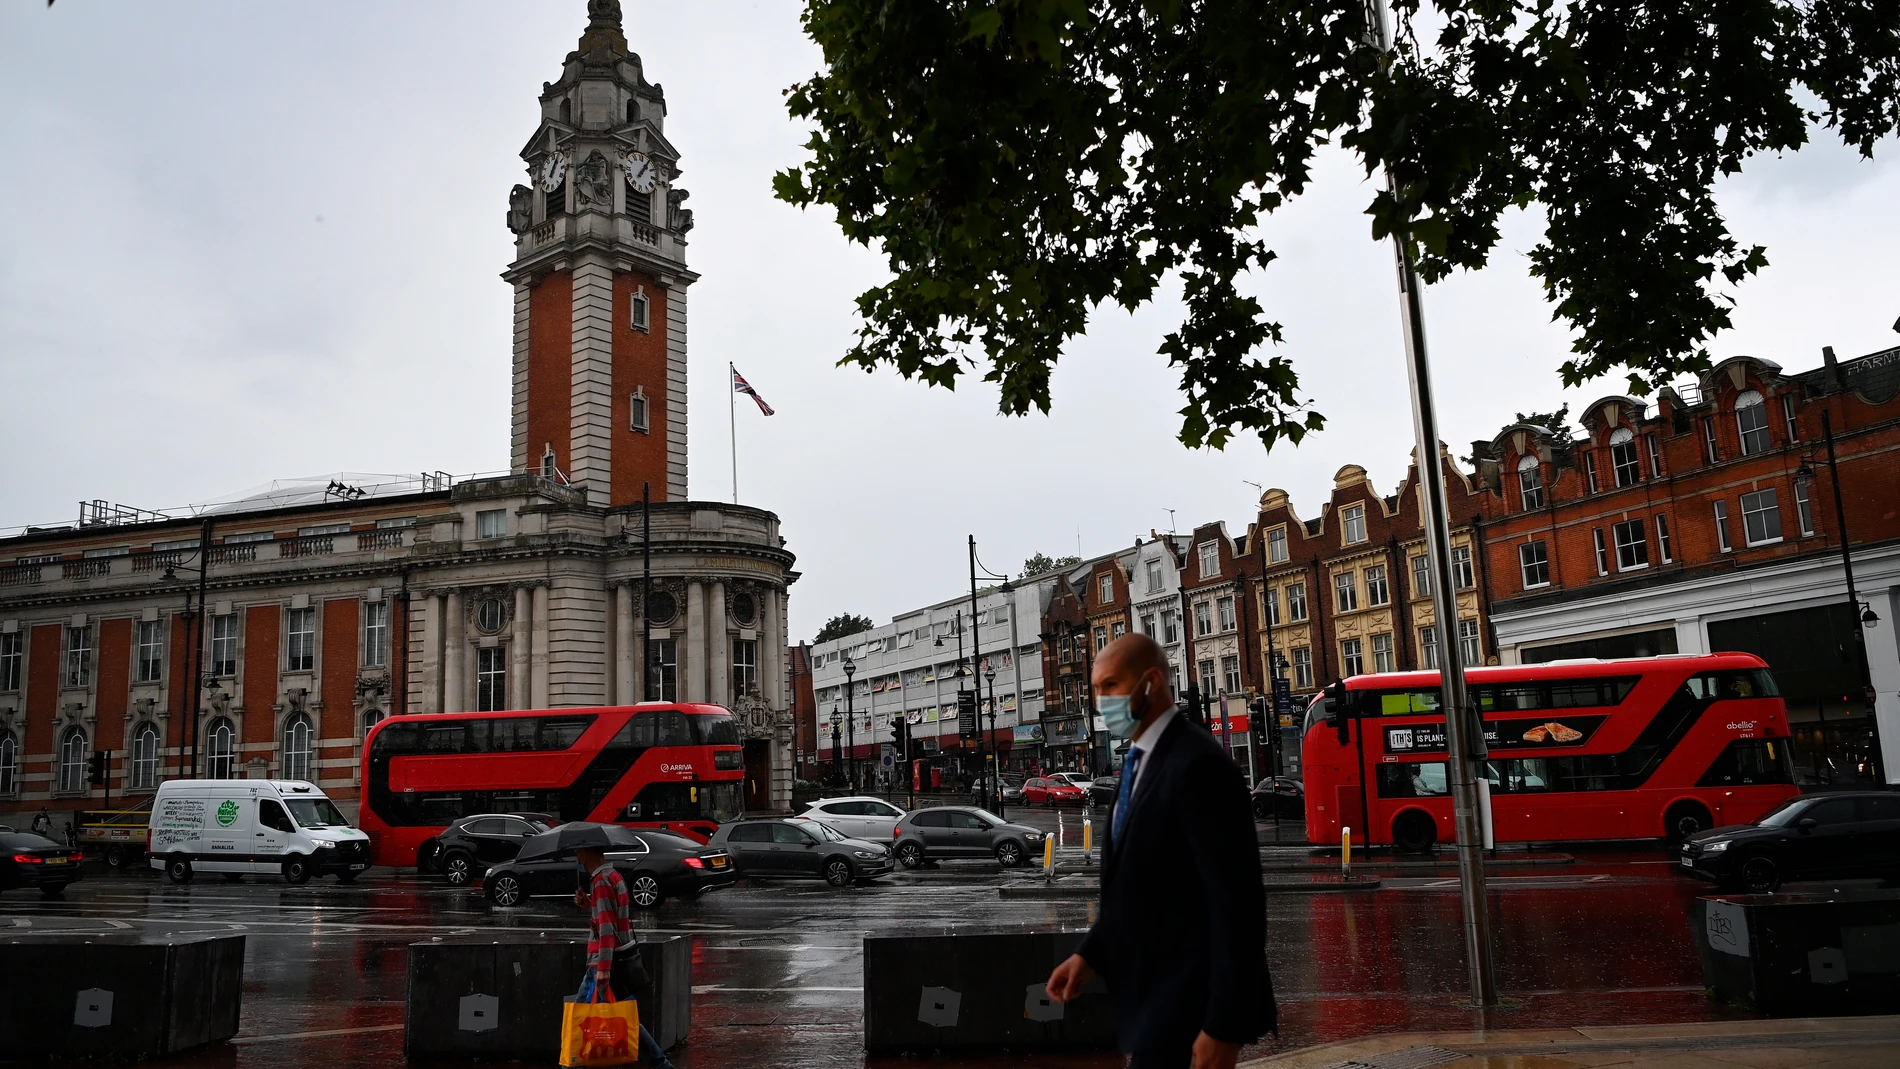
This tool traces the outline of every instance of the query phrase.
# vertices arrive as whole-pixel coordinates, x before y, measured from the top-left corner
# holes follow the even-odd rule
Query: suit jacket
[[[1277,1012],[1266,961],[1264,896],[1257,838],[1247,790],[1241,772],[1206,730],[1186,720],[1171,725],[1142,760],[1125,827],[1116,838],[1112,806],[1104,846],[1101,911],[1077,952],[1105,979],[1118,1005],[1118,1043],[1126,1053],[1185,1049],[1203,1031],[1221,1041],[1245,1043],[1277,1030]]]

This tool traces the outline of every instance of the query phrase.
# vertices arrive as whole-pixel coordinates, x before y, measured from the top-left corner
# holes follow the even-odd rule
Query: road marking
[[[13,920],[16,927],[29,928],[33,927],[32,923],[29,919],[23,918],[17,918]]]
[[[296,1040],[344,1035],[398,1031],[406,1026],[402,1023],[339,1029],[321,1030],[258,1036],[234,1036],[229,1042],[236,1044]]]
[[[122,921],[107,919],[103,919],[105,923],[116,929],[123,930],[129,929],[133,926],[126,922]]]
[[[860,986],[856,987],[809,986],[805,987],[730,987],[719,984],[695,985],[692,989],[692,994],[763,993],[862,993],[864,989]]]

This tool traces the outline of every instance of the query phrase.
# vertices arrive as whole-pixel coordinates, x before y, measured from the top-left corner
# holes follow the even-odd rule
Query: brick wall
[[[571,435],[573,278],[568,272],[555,272],[535,283],[530,294],[527,442],[526,446],[527,470],[539,473],[545,448],[552,446],[561,473],[573,471],[570,453]]]
[[[281,649],[282,607],[276,603],[247,607],[245,617],[240,670],[243,681],[243,702],[245,711],[242,742],[274,745],[276,731],[274,705],[279,701],[278,686]],[[241,767],[248,755],[239,753],[237,763]]]
[[[611,504],[621,505],[640,502],[643,483],[650,483],[653,501],[667,501],[667,464],[670,427],[667,364],[667,293],[649,275],[625,271],[614,276],[613,385],[613,416]],[[647,433],[631,430],[631,395],[638,386],[647,400]],[[632,327],[632,299],[637,288],[649,301],[647,332]]]

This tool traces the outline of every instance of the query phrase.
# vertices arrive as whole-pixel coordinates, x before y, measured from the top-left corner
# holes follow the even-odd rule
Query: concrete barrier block
[[[1092,980],[1081,998],[1062,1005],[1049,1000],[1043,987],[1051,970],[1080,944],[1081,933],[986,933],[868,938],[864,940],[865,1047],[872,1054],[921,1053],[937,1050],[1000,1048],[1025,1049],[1086,1049],[1112,1047],[1116,1039],[1113,1005],[1101,980]]]
[[[245,940],[241,935],[175,940],[149,939],[133,934],[106,936],[34,935],[11,936],[0,943],[0,1035],[6,1036],[7,1056],[20,1058],[79,1059],[87,1058],[144,1059],[160,1057],[230,1038],[238,1028]]]
[[[1702,897],[1690,903],[1689,922],[1708,986],[1719,997],[1749,1004],[1761,1012],[1776,1015],[1900,1012],[1900,891],[1860,891]]]

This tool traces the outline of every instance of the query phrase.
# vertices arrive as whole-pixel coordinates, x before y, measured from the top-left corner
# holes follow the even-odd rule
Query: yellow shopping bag
[[[565,1003],[560,1058],[560,1065],[566,1067],[616,1066],[636,1064],[639,1054],[639,1024],[638,1003],[634,1001],[616,1001],[610,988],[593,985],[590,981],[579,996],[572,997]]]

